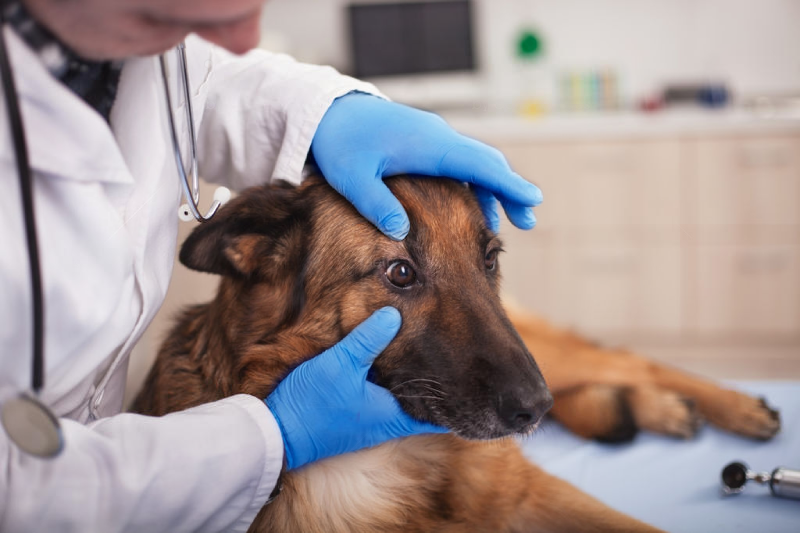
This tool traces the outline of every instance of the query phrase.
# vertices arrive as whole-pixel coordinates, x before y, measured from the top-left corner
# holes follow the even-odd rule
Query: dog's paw
[[[616,389],[614,397],[615,409],[615,415],[613,419],[613,424],[607,426],[604,431],[600,431],[594,436],[595,440],[603,443],[618,444],[632,441],[638,433],[640,426],[637,422],[628,399],[625,389]]]
[[[703,424],[704,420],[697,409],[693,400],[671,391],[652,387],[635,387],[628,391],[627,399],[637,425],[642,429],[661,434],[684,439],[693,438]]]
[[[555,395],[555,402],[550,414],[574,433],[585,438],[607,443],[620,443],[632,441],[639,430],[628,403],[626,388],[595,384],[582,387]]]
[[[781,424],[779,411],[769,406],[763,397],[757,398],[735,391],[723,390],[721,395],[712,402],[707,401],[700,405],[701,412],[713,424],[728,431],[744,436],[760,440],[769,440],[779,432]]]

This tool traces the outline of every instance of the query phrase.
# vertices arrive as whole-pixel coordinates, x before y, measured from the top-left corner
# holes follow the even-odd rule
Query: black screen
[[[351,39],[354,74],[360,77],[473,70],[474,66],[471,20],[471,6],[469,0],[363,4],[349,5]]]

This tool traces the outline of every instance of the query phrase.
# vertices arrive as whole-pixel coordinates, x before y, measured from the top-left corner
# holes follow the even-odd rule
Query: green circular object
[[[520,35],[517,44],[517,52],[520,57],[528,59],[538,56],[542,51],[543,45],[542,40],[533,30],[524,30]]]

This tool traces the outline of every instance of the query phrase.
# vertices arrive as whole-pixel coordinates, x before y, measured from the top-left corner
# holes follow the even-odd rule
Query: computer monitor
[[[473,49],[472,8],[470,0],[440,0],[433,1],[354,3],[349,6],[350,35],[354,74],[358,77],[370,77],[466,71],[472,71],[476,68]]]

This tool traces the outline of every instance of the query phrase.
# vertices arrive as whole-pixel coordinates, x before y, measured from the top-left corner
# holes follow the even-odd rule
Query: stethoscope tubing
[[[184,104],[186,108],[186,121],[190,139],[191,160],[190,173],[186,171],[184,164],[176,129],[172,106],[172,100],[168,80],[168,73],[166,55],[162,54],[160,58],[160,64],[162,76],[174,156],[183,192],[187,202],[181,209],[188,208],[192,216],[199,222],[206,222],[215,214],[223,202],[215,198],[207,213],[203,215],[199,209],[199,184],[196,134],[194,127],[194,118],[190,90],[185,45],[182,41],[176,46],[178,67],[182,76],[181,83],[184,95]]]
[[[31,392],[20,392],[17,397],[6,400],[0,411],[0,420],[10,439],[22,450],[32,455],[43,458],[51,458],[60,454],[64,445],[63,433],[58,419],[47,405],[38,398],[44,384],[45,354],[44,350],[45,328],[45,312],[40,259],[35,219],[33,184],[25,132],[4,33],[4,11],[0,5],[0,71],[9,124],[12,136],[19,179],[30,274],[32,306],[32,347]]]
[[[29,264],[32,299],[32,339],[33,353],[31,387],[36,394],[44,387],[44,302],[38,240],[35,219],[35,213],[31,172],[23,123],[18,101],[14,78],[10,63],[2,25],[4,18],[0,13],[0,73],[2,77],[3,89],[14,146],[23,210]]]

